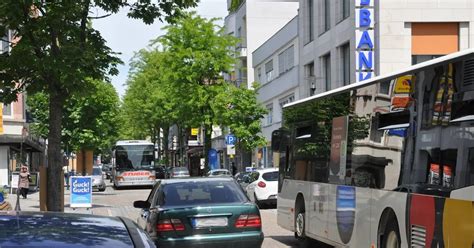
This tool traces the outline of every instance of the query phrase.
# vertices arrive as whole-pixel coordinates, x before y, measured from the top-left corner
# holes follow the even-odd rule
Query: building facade
[[[259,83],[258,95],[257,99],[259,103],[267,109],[267,113],[265,117],[262,121],[262,132],[267,142],[267,146],[258,148],[255,160],[259,167],[273,167],[273,158],[271,150],[271,136],[273,131],[281,128],[282,114],[282,107],[286,104],[292,102],[299,97],[298,83],[299,81],[299,58],[298,53],[299,49],[298,34],[298,19],[296,16],[281,29],[257,49],[253,53],[253,64],[255,81]]]
[[[26,94],[18,94],[17,101],[7,104],[0,103],[1,114],[0,123],[0,186],[9,185],[11,186],[12,174],[19,171],[22,163],[28,166],[33,174],[39,170],[39,166],[43,163],[44,145],[44,141],[32,136],[29,131],[29,126],[27,122],[26,109]],[[11,32],[7,32],[3,37],[0,43],[0,54],[7,53],[10,51],[10,42],[12,38]],[[18,185],[12,185],[15,187]]]
[[[388,0],[379,1],[371,0],[300,0],[299,18],[300,70],[300,96],[305,97],[393,71],[440,56],[468,48],[473,47],[473,12],[474,2],[466,0],[456,1],[444,0],[434,1],[412,0],[408,1]]]

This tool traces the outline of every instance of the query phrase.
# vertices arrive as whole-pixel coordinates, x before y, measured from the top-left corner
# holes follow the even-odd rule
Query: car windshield
[[[102,173],[101,169],[98,167],[94,167],[93,170],[92,175],[101,175]]]
[[[162,193],[161,201],[159,205],[167,207],[172,206],[185,206],[214,204],[231,203],[243,203],[248,201],[247,198],[236,183],[229,181],[196,181],[192,182],[182,182],[163,185]]]
[[[270,172],[264,173],[262,174],[262,178],[267,181],[278,181],[278,171],[273,171],[275,172]]]
[[[117,146],[115,151],[116,157],[116,166],[117,170],[133,170],[154,169],[154,145],[123,145],[121,146]]]

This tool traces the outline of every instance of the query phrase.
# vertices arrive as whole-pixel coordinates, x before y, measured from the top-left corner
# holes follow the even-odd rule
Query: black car
[[[212,178],[186,178],[163,180],[156,183],[146,201],[135,201],[134,206],[143,210],[137,222],[150,236],[157,246],[161,248],[166,247],[203,247],[207,248],[216,247],[253,248],[261,246],[264,238],[262,230],[260,213],[258,207],[248,199],[234,179],[230,177],[216,177]]]
[[[12,211],[4,212],[0,211],[0,247],[109,247],[155,247],[149,236],[132,221],[126,218],[118,217],[109,217],[93,215],[50,212],[22,212]]]

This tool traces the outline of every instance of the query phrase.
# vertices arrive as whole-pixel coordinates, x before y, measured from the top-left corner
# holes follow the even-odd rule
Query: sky
[[[131,19],[126,16],[127,12],[124,10],[119,13],[103,19],[95,20],[93,25],[101,34],[106,41],[107,39],[107,45],[115,52],[121,53],[118,57],[125,63],[118,66],[119,72],[117,76],[112,77],[112,83],[120,97],[124,95],[126,88],[125,84],[128,76],[129,67],[129,63],[135,52],[147,47],[150,41],[165,33],[161,30],[166,24],[156,21],[151,25],[147,25],[139,20]],[[223,20],[227,13],[227,0],[201,0],[196,9],[194,9],[199,15],[205,18],[219,18],[223,19],[218,24],[223,26]]]

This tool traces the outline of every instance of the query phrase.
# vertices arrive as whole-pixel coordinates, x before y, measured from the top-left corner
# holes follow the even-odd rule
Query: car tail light
[[[265,188],[266,186],[265,182],[261,181],[260,182],[259,181],[257,185],[262,188]]]
[[[261,219],[259,215],[252,214],[250,215],[240,215],[235,224],[235,227],[238,228],[260,227],[261,227]]]
[[[156,227],[158,232],[177,231],[184,231],[185,229],[185,227],[181,220],[177,219],[165,219],[159,221]]]

